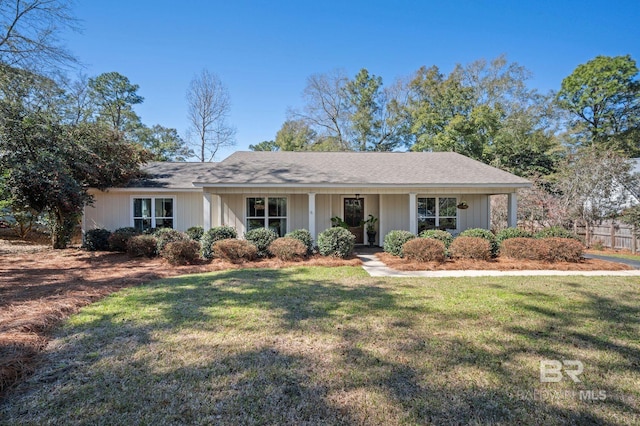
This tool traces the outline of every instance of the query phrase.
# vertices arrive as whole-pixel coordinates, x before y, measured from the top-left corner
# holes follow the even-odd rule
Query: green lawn
[[[640,287],[637,277],[526,277],[455,279],[372,279],[358,267],[267,270],[238,270],[168,279],[119,292],[72,317],[59,332],[38,372],[0,407],[0,424],[272,424],[484,424],[491,423],[544,424],[638,424],[640,420]],[[585,367],[578,384],[566,377],[559,383],[540,383],[540,360],[580,360]]]

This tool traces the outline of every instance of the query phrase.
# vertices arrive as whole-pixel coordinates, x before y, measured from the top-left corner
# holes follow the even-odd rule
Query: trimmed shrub
[[[425,230],[419,234],[419,238],[426,238],[433,239],[441,241],[444,245],[447,250],[454,238],[450,232],[439,230]]]
[[[321,232],[318,236],[318,248],[320,253],[324,256],[328,256],[345,258],[350,255],[353,251],[355,243],[355,236],[349,231],[341,227],[334,227]]]
[[[215,242],[220,241],[224,239],[233,239],[237,238],[237,233],[234,227],[227,226],[218,226],[210,229],[204,233],[201,239],[202,253],[203,258],[207,259],[211,259],[213,256],[212,250],[212,246]]]
[[[109,236],[108,240],[109,246],[111,251],[126,252],[127,250],[127,243],[129,239],[136,235],[140,235],[140,232],[136,228],[130,227],[126,227],[117,229]]]
[[[539,240],[546,245],[546,258],[544,260],[551,262],[579,262],[582,258],[584,247],[582,243],[572,238],[562,238],[552,237],[550,238],[544,238]]]
[[[161,257],[168,261],[172,265],[185,265],[194,263],[199,257],[200,246],[198,242],[188,239],[190,240],[185,240],[173,241],[166,243],[160,253]]]
[[[548,262],[578,262],[582,259],[582,255],[584,250],[582,243],[571,238],[560,238],[552,237],[539,239],[529,238],[516,238],[505,240],[502,245],[500,253],[504,256],[516,259],[536,260]]]
[[[194,226],[189,228],[185,231],[188,237],[195,241],[200,241],[204,233],[204,228],[200,226]]]
[[[271,243],[275,241],[279,237],[276,233],[269,229],[265,228],[256,228],[245,233],[244,238],[255,245],[257,249],[257,255],[260,257],[266,257],[270,255],[268,249]]]
[[[481,237],[460,236],[455,238],[450,247],[450,252],[452,257],[459,258],[469,259],[488,260],[492,257],[491,246],[490,242],[486,239]]]
[[[257,257],[257,248],[251,242],[244,240],[232,239],[231,238],[217,241],[212,244],[212,255],[219,258],[235,263],[243,261],[251,261]]]
[[[473,229],[468,229],[459,234],[459,236],[466,237],[475,237],[482,238],[488,241],[490,245],[491,257],[497,257],[499,250],[499,245],[494,234],[490,231],[485,229],[479,228],[471,228]]]
[[[309,231],[305,229],[298,229],[293,231],[286,234],[285,237],[288,238],[292,238],[296,239],[300,241],[304,244],[307,249],[307,254],[311,254],[313,250],[313,239]]]
[[[150,235],[138,235],[130,238],[127,242],[127,254],[132,257],[154,257],[156,254],[157,246],[157,242],[156,238]]]
[[[386,235],[384,239],[383,246],[384,251],[397,256],[402,256],[402,248],[405,243],[410,240],[417,237],[409,231],[399,230],[392,230]]]
[[[542,240],[538,240],[528,237],[514,237],[502,241],[500,249],[500,255],[508,258],[530,260],[539,260],[540,254],[543,250],[540,244]]]
[[[176,230],[169,228],[160,228],[153,234],[157,241],[157,251],[160,255],[163,250],[165,245],[171,242],[181,241],[185,241],[189,239],[189,238],[186,234]]]
[[[285,261],[296,260],[304,257],[307,253],[307,248],[303,242],[295,238],[287,237],[279,238],[272,242],[268,248],[269,253],[281,260]]]
[[[112,233],[108,230],[99,228],[90,230],[85,233],[83,247],[90,251],[107,251],[109,248],[109,238]]]
[[[407,259],[422,262],[444,262],[446,250],[445,245],[442,241],[431,238],[415,238],[406,242],[402,247],[403,257]]]
[[[533,236],[536,238],[549,238],[553,237],[562,238],[570,238],[575,240],[581,242],[580,237],[573,232],[559,226],[555,226],[546,228],[539,231]]]
[[[526,230],[519,228],[505,228],[497,233],[495,237],[500,246],[504,240],[515,238],[532,238],[532,233]]]

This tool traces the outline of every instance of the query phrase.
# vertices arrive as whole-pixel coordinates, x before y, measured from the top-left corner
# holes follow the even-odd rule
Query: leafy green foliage
[[[106,229],[99,228],[97,229],[92,229],[86,232],[84,236],[83,247],[90,251],[104,251],[109,250],[109,239],[111,232]]]
[[[450,245],[454,238],[453,238],[452,234],[446,231],[438,230],[424,230],[419,235],[420,238],[425,238],[438,240],[442,242],[448,250]]]
[[[495,237],[498,244],[501,245],[505,240],[513,238],[532,238],[532,233],[526,230],[519,228],[505,228],[498,232]]]
[[[485,229],[479,228],[471,228],[473,229],[468,229],[459,234],[459,236],[464,237],[475,237],[482,238],[489,242],[492,257],[496,257],[498,253],[499,249],[499,244],[495,236],[492,232]]]
[[[269,253],[280,260],[286,261],[299,260],[307,254],[307,248],[303,242],[295,238],[284,237],[277,239],[270,244],[268,248]]]
[[[184,233],[170,228],[161,228],[156,230],[154,236],[157,242],[157,252],[161,254],[163,249],[168,243],[172,242],[181,241],[185,241],[190,240],[188,236]]]
[[[115,230],[109,237],[108,241],[109,245],[109,249],[112,251],[125,252],[127,251],[127,243],[129,239],[136,235],[140,235],[140,232],[136,228],[130,227],[123,227]]]
[[[543,229],[535,233],[534,237],[539,239],[542,238],[549,238],[553,237],[562,238],[570,238],[575,240],[581,242],[580,237],[573,232],[559,226],[554,226],[547,228]]]
[[[265,257],[269,256],[269,251],[268,249],[272,242],[273,242],[279,237],[276,233],[269,229],[265,228],[256,228],[245,233],[244,238],[255,245],[257,249],[257,255],[260,257]]]
[[[445,244],[441,241],[429,238],[413,238],[406,242],[402,247],[402,254],[404,258],[421,262],[444,262],[446,255],[446,251]]]
[[[575,116],[576,120],[572,122],[572,130],[579,144],[584,145],[596,145],[605,149],[618,150],[629,156],[640,156],[640,146],[637,139],[640,134],[640,84],[638,80],[639,69],[630,55],[613,57],[605,56],[598,56],[584,64],[579,65],[572,73],[562,81],[561,89],[557,95],[558,104]]]
[[[302,120],[286,120],[283,124],[280,130],[277,132],[274,144],[275,148],[270,150],[293,151],[302,151],[311,150],[312,147],[317,140],[317,136],[316,132],[312,130],[306,122]]]
[[[186,231],[186,233],[189,237],[190,238],[195,241],[200,241],[204,233],[204,228],[200,226],[195,226],[188,228]]]
[[[157,253],[157,241],[155,237],[151,235],[138,235],[130,238],[127,242],[127,254],[132,257],[146,257],[150,258],[155,256]]]
[[[185,142],[179,135],[176,129],[172,128],[167,128],[157,124],[149,127],[139,122],[129,124],[128,129],[126,134],[128,139],[146,149],[151,155],[150,161],[184,161],[194,154],[188,147]]]
[[[227,226],[221,226],[217,227],[214,227],[206,231],[203,235],[201,239],[202,253],[202,257],[206,259],[210,259],[213,257],[212,246],[215,242],[225,239],[233,239],[237,238],[237,232],[235,228]]]
[[[640,236],[640,205],[636,205],[636,206],[626,209],[623,213],[620,219],[625,223],[636,226],[635,227],[636,236]]]
[[[417,237],[409,231],[401,230],[392,230],[385,236],[383,244],[383,248],[385,252],[398,256],[402,257],[402,248],[405,243],[410,240]]]
[[[272,140],[268,140],[270,141],[263,141],[254,145],[255,144],[250,144],[249,146],[249,150],[254,151],[278,151],[279,147],[277,143]]]
[[[127,77],[117,72],[107,72],[89,80],[90,94],[97,106],[99,115],[101,120],[109,125],[113,130],[120,131],[125,131],[127,124],[139,122],[139,118],[133,110],[132,106],[143,102],[144,98],[137,93],[139,85],[131,83]]]
[[[172,265],[183,265],[195,263],[199,258],[200,246],[198,242],[191,240],[181,240],[179,241],[173,241],[166,244],[160,252],[160,256],[166,260]]]
[[[305,246],[307,250],[307,254],[310,254],[313,250],[313,239],[311,234],[308,230],[304,229],[297,229],[286,234],[285,237],[292,238],[296,239],[302,242]]]
[[[334,227],[321,232],[318,236],[317,244],[320,254],[324,256],[330,256],[344,258],[349,256],[353,251],[355,243],[355,236],[350,232],[348,230],[341,227]]]

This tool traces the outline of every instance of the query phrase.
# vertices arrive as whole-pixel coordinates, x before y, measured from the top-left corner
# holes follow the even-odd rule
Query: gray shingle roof
[[[448,186],[481,185],[498,186],[502,185],[527,187],[531,184],[527,180],[456,153],[450,152],[425,153],[421,152],[388,153],[336,152],[236,152],[216,166],[201,174],[196,180],[197,184],[222,186],[223,185],[336,185],[425,186]]]
[[[366,185],[393,186],[432,186],[436,187],[457,186],[510,186],[525,187],[531,185],[527,180],[456,153],[448,152],[426,153],[371,153],[349,152],[236,152],[220,163],[184,163],[156,162],[147,164],[144,168],[149,177],[129,183],[128,187],[178,189],[192,188],[196,185],[235,186],[265,186],[269,185],[314,186],[324,185],[331,186]]]

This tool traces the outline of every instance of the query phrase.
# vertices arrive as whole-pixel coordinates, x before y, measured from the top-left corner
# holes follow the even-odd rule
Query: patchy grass
[[[84,308],[66,322],[49,345],[38,371],[0,405],[0,419],[8,424],[80,423],[85,424],[470,424],[504,423],[533,424],[637,424],[640,419],[640,296],[637,279],[616,277],[521,277],[458,279],[385,279],[368,277],[359,267],[313,268],[299,267],[273,270],[245,269],[171,278],[124,290]],[[580,384],[566,378],[558,383],[540,383],[540,360],[579,360],[585,365]]]

